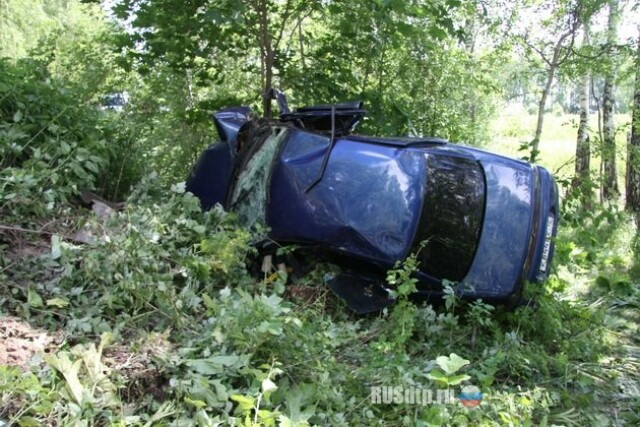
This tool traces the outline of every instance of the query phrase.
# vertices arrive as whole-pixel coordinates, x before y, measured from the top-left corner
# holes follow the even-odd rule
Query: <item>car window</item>
[[[262,228],[266,228],[266,209],[268,193],[268,187],[273,163],[288,134],[283,128],[273,128],[259,139],[251,140],[252,145],[247,147],[245,163],[240,165],[232,185],[229,203],[229,209],[237,213],[239,222],[248,228],[252,228],[258,225]]]
[[[420,242],[426,242],[425,247],[420,250],[418,257],[422,271],[436,278],[454,281],[461,281],[469,270],[473,261],[481,232],[485,206],[485,179],[483,170],[479,162],[465,158],[432,154],[427,156],[427,181],[419,228],[417,232],[413,250],[418,251]]]

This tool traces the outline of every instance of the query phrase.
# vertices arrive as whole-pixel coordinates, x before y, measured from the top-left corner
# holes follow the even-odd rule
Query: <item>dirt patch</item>
[[[28,371],[28,363],[34,355],[39,352],[48,352],[57,347],[62,337],[58,335],[52,335],[45,331],[33,327],[23,320],[12,317],[0,317],[0,365],[5,365],[16,366]]]
[[[151,394],[156,400],[162,401],[166,398],[165,394],[168,387],[167,379],[152,360],[159,357],[166,357],[173,349],[173,345],[168,341],[169,331],[163,334],[155,333],[150,334],[136,344],[137,350],[133,352],[130,346],[114,345],[105,349],[105,364],[123,377],[127,387],[120,389],[120,395],[124,402],[133,403]]]

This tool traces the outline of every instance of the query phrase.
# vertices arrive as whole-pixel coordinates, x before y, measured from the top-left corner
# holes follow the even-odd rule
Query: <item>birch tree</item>
[[[614,114],[614,89],[616,74],[616,65],[614,47],[617,41],[617,29],[619,17],[619,5],[618,0],[608,0],[609,11],[608,22],[606,37],[607,49],[609,53],[609,66],[606,73],[603,93],[602,108],[603,130],[603,141],[601,161],[603,174],[602,191],[602,198],[605,200],[611,200],[619,196],[616,165],[615,126],[613,114]]]
[[[589,124],[590,73],[585,71],[579,78],[578,88],[579,106],[579,124],[577,132],[576,154],[575,167],[574,187],[580,191],[583,204],[587,204],[590,198],[590,162],[591,150],[588,130]],[[582,46],[585,47],[589,45],[589,25],[587,20],[583,26],[583,31]]]
[[[535,163],[539,153],[539,146],[543,128],[545,111],[548,98],[554,82],[558,69],[571,58],[576,34],[580,26],[579,11],[579,3],[560,1],[544,3],[539,9],[528,12],[534,15],[547,13],[550,17],[541,20],[541,28],[536,29],[528,28],[526,33],[521,37],[525,46],[529,60],[535,63],[535,59],[541,61],[544,77],[544,82],[538,103],[536,126],[533,139],[530,143],[530,153],[529,160]]]
[[[636,212],[640,212],[640,26],[638,26],[639,35],[635,61],[635,69],[636,73],[632,117],[632,122],[631,137],[628,147],[628,155],[626,181],[626,205],[629,210]]]

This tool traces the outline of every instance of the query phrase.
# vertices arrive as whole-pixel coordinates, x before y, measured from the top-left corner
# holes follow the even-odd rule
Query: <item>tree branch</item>
[[[292,0],[287,0],[284,12],[282,16],[282,24],[281,24],[278,36],[277,36],[273,45],[274,49],[278,48],[283,36],[284,30],[286,26],[286,24],[291,14],[291,4]]]
[[[523,42],[531,49],[535,51],[548,66],[551,66],[552,64],[550,60],[548,60],[544,52],[531,43],[529,41],[527,38],[523,38]]]
[[[25,233],[39,234],[52,236],[52,235],[56,234],[54,233],[43,230],[37,230],[27,229],[19,227],[0,225],[0,231],[11,231]]]

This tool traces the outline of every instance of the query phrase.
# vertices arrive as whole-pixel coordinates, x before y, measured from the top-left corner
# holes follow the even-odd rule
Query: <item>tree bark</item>
[[[269,21],[268,10],[269,0],[258,0],[252,3],[254,10],[257,16],[258,24],[258,41],[260,49],[262,94],[263,106],[263,114],[265,118],[271,118],[272,114],[270,90],[272,86],[273,72],[273,48],[269,31]]]
[[[569,36],[572,44],[574,34],[577,29],[577,25],[573,25],[569,31],[561,35],[553,48],[552,57],[549,61],[542,52],[530,46],[539,53],[548,66],[545,86],[542,92],[538,107],[538,113],[535,133],[530,145],[531,151],[529,161],[536,162],[539,152],[539,145],[543,127],[544,117],[547,99],[551,89],[557,68],[569,57],[567,53],[561,57],[561,52],[565,42]]]
[[[611,52],[617,40],[618,10],[618,0],[609,0],[609,13],[607,33],[607,43],[609,51],[610,67],[606,74],[603,95],[602,109],[603,115],[603,132],[602,163],[603,177],[602,196],[603,200],[613,200],[619,196],[619,192],[617,179],[616,158],[615,133],[615,127],[613,115],[614,91],[616,72],[615,60]]]
[[[278,49],[282,40],[285,28],[292,13],[292,0],[287,0],[284,6],[284,11],[279,15],[280,27],[275,31],[273,37],[270,31],[272,23],[269,16],[270,8],[274,5],[268,0],[254,0],[252,3],[253,12],[257,15],[258,26],[257,39],[260,49],[262,93],[263,107],[263,114],[265,118],[272,118],[272,102],[271,91],[273,87],[273,83],[275,60],[275,53]]]
[[[541,98],[538,105],[538,111],[535,134],[531,146],[530,161],[534,162],[537,160],[539,152],[539,145],[543,126],[546,104],[549,93],[551,89],[557,66],[557,64],[552,62],[547,72],[547,78],[546,83],[541,95]],[[554,57],[556,56],[554,52]]]
[[[636,71],[634,97],[632,117],[631,137],[629,142],[627,159],[626,208],[636,213],[640,212],[640,36],[639,34],[636,58]],[[638,29],[640,35],[640,25]]]
[[[591,198],[590,177],[590,140],[588,132],[589,112],[589,100],[590,76],[588,72],[585,72],[580,79],[578,91],[579,105],[579,126],[577,132],[576,154],[575,167],[575,174],[573,184],[574,189],[579,191],[583,206],[587,206],[590,202]],[[589,45],[589,26],[585,23],[582,43],[583,47]]]

